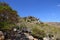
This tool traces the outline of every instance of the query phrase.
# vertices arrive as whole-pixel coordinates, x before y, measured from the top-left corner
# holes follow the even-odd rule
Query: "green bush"
[[[45,37],[46,34],[45,34],[44,30],[39,30],[41,29],[37,27],[33,27],[35,28],[32,28],[32,35],[38,37],[38,38]]]

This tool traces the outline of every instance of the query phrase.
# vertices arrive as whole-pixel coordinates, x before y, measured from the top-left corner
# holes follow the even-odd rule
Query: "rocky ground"
[[[39,39],[31,35],[31,32],[27,30],[21,30],[23,31],[18,30],[14,29],[16,30],[7,31],[3,32],[5,31],[0,31],[0,40],[53,40],[53,38],[54,40],[53,35],[50,35],[43,38],[39,38]],[[58,38],[57,40],[59,40]]]

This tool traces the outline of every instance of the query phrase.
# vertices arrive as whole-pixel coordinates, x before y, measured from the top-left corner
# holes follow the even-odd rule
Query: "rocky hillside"
[[[27,16],[29,17],[22,17],[24,18],[21,17],[18,24],[21,26],[19,27],[26,27],[32,31],[32,35],[34,36],[43,37],[48,34],[51,34],[55,36],[56,37],[60,37],[60,28],[57,27],[58,25],[59,27],[59,23],[56,22],[56,23],[49,22],[51,23],[45,22],[47,23],[43,22],[42,22],[38,19],[32,16]],[[55,26],[56,25],[56,28]]]
[[[45,22],[41,22],[41,20],[39,20],[39,19],[32,16],[28,16],[28,17],[21,17],[17,14],[17,11],[14,10],[7,4],[6,3],[0,3],[0,18],[1,20],[0,20],[0,31],[7,32],[7,34],[5,36],[8,35],[6,38],[8,37],[9,38],[9,37],[8,37],[9,35],[11,36],[10,34],[12,34],[13,35],[13,33],[16,34],[16,32],[15,33],[13,31],[19,31],[17,32],[18,34],[17,35],[19,34],[19,36],[22,34],[19,34],[19,32],[28,32],[29,35],[33,36],[35,38],[39,39],[39,38],[43,38],[46,37],[47,35],[50,35],[50,38],[52,34],[55,38],[60,38],[60,28],[59,28],[60,23],[57,23],[57,22],[55,23],[50,22],[49,24],[48,22],[45,23]],[[14,30],[12,31],[13,28],[17,28]],[[23,35],[22,37],[24,37]],[[23,31],[23,30],[25,30]],[[12,32],[11,31],[12,31]],[[15,35],[14,35],[15,36]]]

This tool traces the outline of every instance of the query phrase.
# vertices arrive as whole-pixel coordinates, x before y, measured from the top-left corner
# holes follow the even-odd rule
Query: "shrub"
[[[41,29],[37,27],[33,27],[35,28],[32,28],[32,35],[36,37],[40,38],[45,36],[45,34],[44,30],[39,30]]]

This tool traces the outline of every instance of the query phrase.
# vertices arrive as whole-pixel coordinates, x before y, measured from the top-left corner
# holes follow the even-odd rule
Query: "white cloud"
[[[60,4],[56,5],[59,7],[60,7]]]

